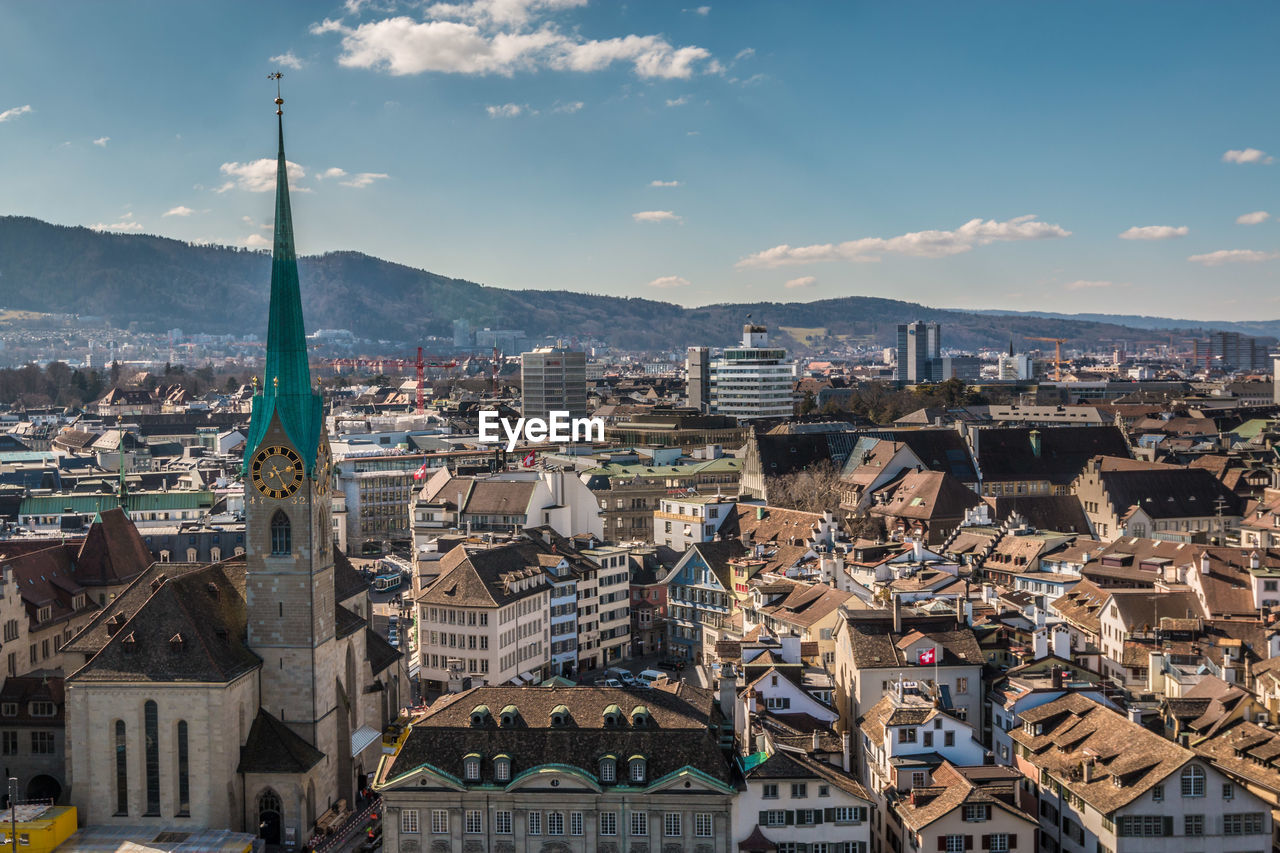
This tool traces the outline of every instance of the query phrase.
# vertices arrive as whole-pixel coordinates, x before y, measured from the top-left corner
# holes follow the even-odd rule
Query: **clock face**
[[[292,496],[297,492],[303,483],[304,473],[303,463],[299,455],[290,448],[282,446],[269,446],[261,449],[251,458],[251,474],[254,485],[262,494],[270,498],[280,499]]]

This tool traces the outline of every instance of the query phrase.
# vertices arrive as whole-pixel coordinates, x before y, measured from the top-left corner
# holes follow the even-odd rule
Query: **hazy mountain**
[[[425,335],[451,335],[450,322],[463,317],[475,327],[524,329],[535,341],[545,336],[600,337],[624,349],[657,349],[694,344],[721,345],[735,341],[745,316],[821,345],[823,334],[881,346],[894,344],[896,323],[919,319],[944,323],[943,346],[969,348],[1014,344],[1021,349],[1053,346],[1023,341],[1028,336],[1063,337],[1072,345],[1180,338],[1199,322],[1096,316],[1066,318],[996,312],[968,312],[931,308],[897,300],[855,296],[804,303],[764,302],[716,305],[689,309],[656,300],[537,290],[507,290],[446,277],[353,252],[336,252],[299,260],[308,328],[348,328],[360,336],[412,343]],[[100,316],[116,325],[155,330],[178,327],[190,332],[264,334],[270,270],[268,253],[221,246],[200,246],[160,237],[95,232],[87,228],[57,226],[26,217],[0,217],[0,308]],[[1152,328],[1175,329],[1154,334]]]

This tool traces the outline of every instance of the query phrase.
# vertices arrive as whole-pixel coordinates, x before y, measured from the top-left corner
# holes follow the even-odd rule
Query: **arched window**
[[[270,525],[271,547],[271,556],[286,556],[291,554],[291,527],[289,519],[285,513],[279,510],[273,515]]]
[[[282,816],[282,802],[279,796],[271,789],[266,789],[259,795],[258,802],[259,836],[269,844],[275,845],[280,842]]]
[[[154,701],[148,700],[144,705],[144,736],[145,758],[146,800],[145,816],[158,816],[160,812],[159,753],[158,738],[158,707]]]
[[[116,816],[124,816],[128,815],[128,791],[126,725],[123,720],[116,720],[114,726],[116,761]]]
[[[645,759],[640,756],[634,756],[629,759],[630,772],[629,776],[631,783],[643,783],[645,780]]]
[[[198,562],[198,550],[195,548],[188,548],[186,552],[187,558],[187,562]]]
[[[210,549],[210,562],[220,562],[222,558],[220,547],[215,546]]]
[[[494,774],[497,781],[504,782],[509,781],[511,777],[511,758],[504,754],[494,757]]]
[[[1181,792],[1183,797],[1204,797],[1206,788],[1206,777],[1203,769],[1194,764],[1183,769],[1181,776]]]
[[[599,774],[601,782],[610,783],[616,782],[616,759],[612,755],[601,758],[599,765]]]
[[[182,816],[188,816],[190,812],[189,758],[188,743],[188,726],[185,720],[180,720],[177,725],[177,760],[178,768],[177,815]]]
[[[480,778],[480,765],[481,759],[479,755],[474,753],[466,756],[464,760],[464,773],[466,781],[478,781]]]

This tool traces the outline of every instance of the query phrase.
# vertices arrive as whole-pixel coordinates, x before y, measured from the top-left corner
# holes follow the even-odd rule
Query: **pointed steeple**
[[[245,465],[261,443],[274,417],[278,417],[281,426],[305,461],[309,473],[313,467],[323,420],[321,397],[311,386],[288,186],[287,164],[283,142],[282,97],[275,98],[278,132],[277,178],[273,254],[264,383],[261,392],[254,396],[249,438],[246,443]]]

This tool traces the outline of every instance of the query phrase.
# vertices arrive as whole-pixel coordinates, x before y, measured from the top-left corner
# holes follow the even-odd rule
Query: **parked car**
[[[596,681],[597,686],[616,688],[621,688],[623,685],[617,678],[603,678]]]
[[[606,677],[610,677],[615,679],[627,686],[634,686],[636,683],[636,678],[633,673],[628,670],[618,667],[612,667],[606,670]]]
[[[654,681],[669,680],[668,674],[657,670],[647,669],[640,672],[637,678],[637,683],[646,688],[651,687]]]
[[[675,671],[683,670],[685,666],[685,661],[672,658],[661,659],[658,665],[660,668]]]

